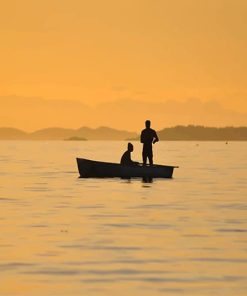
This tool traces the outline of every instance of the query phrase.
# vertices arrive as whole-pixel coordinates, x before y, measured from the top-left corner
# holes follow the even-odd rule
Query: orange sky
[[[35,103],[34,96],[49,100],[75,100],[95,108],[99,103],[130,99],[149,103],[154,101],[164,103],[171,100],[182,103],[185,111],[189,111],[190,105],[183,104],[190,98],[198,98],[204,103],[213,101],[230,112],[247,113],[247,58],[246,54],[247,42],[247,0],[172,0],[126,0],[122,1],[110,0],[44,0],[40,1],[26,0],[10,0],[1,2],[0,19],[0,34],[1,38],[0,51],[0,102],[3,107],[9,96],[29,97]],[[0,116],[0,126],[18,124],[11,119],[11,112],[6,109],[6,113]],[[29,115],[29,120],[35,128],[39,126],[35,116]],[[197,123],[197,119],[190,117],[187,123]],[[81,125],[101,123],[98,119]],[[25,128],[21,124],[21,115],[17,112],[15,116],[20,116],[18,126]],[[174,114],[174,125],[180,120]],[[208,117],[205,123],[214,124]],[[60,120],[58,124],[63,125],[68,122]],[[221,125],[227,123],[222,116]],[[152,119],[152,108],[149,115]],[[235,120],[232,124],[240,124]],[[13,103],[14,108],[19,107]],[[117,123],[117,119],[111,123]]]

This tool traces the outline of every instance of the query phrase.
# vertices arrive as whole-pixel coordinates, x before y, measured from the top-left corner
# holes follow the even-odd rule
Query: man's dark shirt
[[[152,150],[152,145],[154,140],[157,141],[159,140],[157,135],[156,131],[150,128],[147,128],[143,130],[141,134],[141,143],[143,143],[143,149]]]
[[[131,160],[131,152],[127,150],[122,156],[121,158],[121,162],[120,163],[124,165],[131,165],[135,163]]]

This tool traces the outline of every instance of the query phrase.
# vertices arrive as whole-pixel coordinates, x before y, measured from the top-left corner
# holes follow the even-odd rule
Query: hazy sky
[[[51,100],[76,100],[89,105],[93,105],[114,100],[131,99],[147,102],[155,101],[164,103],[168,100],[186,102],[188,98],[199,98],[202,102],[213,101],[220,103],[223,108],[237,112],[247,113],[247,20],[247,0],[241,0],[100,0],[10,0],[6,1],[0,0],[0,66],[0,100],[7,100],[7,96],[15,95],[25,97],[40,97]],[[5,124],[4,117],[0,118],[0,126]],[[184,104],[184,111],[188,107]]]

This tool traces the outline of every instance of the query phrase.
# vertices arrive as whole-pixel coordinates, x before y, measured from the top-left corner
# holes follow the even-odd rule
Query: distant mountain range
[[[137,133],[120,130],[113,129],[108,127],[101,127],[94,129],[87,127],[82,127],[78,129],[54,128],[49,128],[38,130],[32,133],[28,133],[18,129],[2,127],[0,130],[0,140],[71,140],[75,139],[76,140],[80,139],[83,140],[125,140],[128,138],[135,138],[138,136]]]
[[[134,132],[130,132],[122,130],[118,130],[107,127],[101,127],[94,129],[87,127],[82,127],[78,129],[50,128],[43,129],[30,133],[25,132],[19,129],[2,127],[0,130],[0,140],[71,140],[69,141],[77,140],[139,140],[138,134]],[[189,125],[190,126],[178,126],[169,128],[165,128],[157,132],[158,133],[160,140],[171,140],[175,141],[180,140],[188,141],[192,140],[201,141],[247,141],[247,127],[228,127],[220,128]]]
[[[190,141],[188,140],[205,141],[247,141],[247,127],[226,127],[222,128],[210,127],[198,126],[191,125],[187,126],[178,126],[170,128],[165,128],[158,132],[160,140],[172,140],[174,141],[179,140]]]

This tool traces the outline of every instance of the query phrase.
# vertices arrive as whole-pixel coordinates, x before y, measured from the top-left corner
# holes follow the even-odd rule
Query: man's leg
[[[147,161],[147,155],[145,151],[143,151],[142,154],[143,161],[143,165],[146,165]]]
[[[153,154],[152,147],[149,147],[148,152],[147,150],[147,155],[149,162],[150,165],[153,165]]]
[[[153,155],[151,153],[148,157],[149,161],[149,164],[152,165],[153,165]]]

